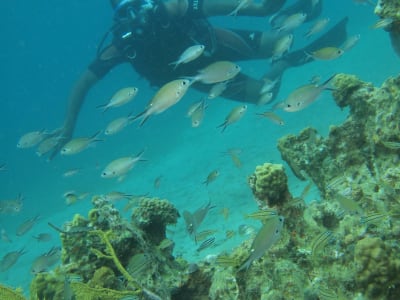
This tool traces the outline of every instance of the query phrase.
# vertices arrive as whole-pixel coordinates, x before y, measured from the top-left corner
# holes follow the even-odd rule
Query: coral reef
[[[349,115],[343,124],[331,127],[328,136],[323,137],[314,128],[306,128],[297,135],[289,135],[279,139],[278,146],[283,158],[297,177],[315,184],[322,198],[306,205],[303,199],[306,191],[298,197],[292,197],[288,186],[286,173],[282,165],[268,163],[258,166],[248,181],[261,211],[252,215],[266,217],[278,214],[284,217],[285,221],[278,240],[271,245],[256,245],[253,236],[228,253],[214,254],[201,261],[190,263],[173,255],[174,242],[166,237],[167,226],[177,223],[179,212],[169,201],[156,198],[142,198],[127,221],[105,197],[95,196],[92,201],[93,207],[86,218],[77,214],[63,229],[54,228],[59,231],[63,245],[62,264],[52,273],[39,273],[31,284],[31,299],[64,299],[69,287],[78,299],[191,299],[195,300],[216,299],[397,299],[400,292],[400,245],[398,241],[400,233],[400,202],[398,197],[400,186],[400,77],[387,79],[379,89],[351,75],[340,74],[335,77],[333,95],[338,107],[349,109]],[[260,253],[247,270],[240,268],[252,250]],[[75,274],[81,280],[70,280]],[[270,237],[271,232],[267,230],[266,235]]]
[[[175,224],[179,215],[174,206],[166,200],[152,199],[151,198],[143,200],[133,214],[131,223],[124,219],[110,201],[100,195],[92,198],[93,209],[89,211],[87,219],[77,214],[60,232],[63,247],[62,264],[53,274],[47,273],[37,275],[31,285],[31,294],[34,299],[63,299],[63,292],[66,278],[71,274],[80,278],[80,282],[71,282],[70,286],[75,295],[85,295],[83,299],[119,299],[125,296],[134,296],[140,299],[145,299],[151,294],[157,295],[163,299],[167,299],[181,284],[187,276],[184,272],[185,263],[172,257],[173,244],[165,241],[165,232],[167,224]],[[138,277],[137,269],[140,265],[130,264],[131,258],[145,252],[147,261],[138,261],[147,266]],[[158,226],[159,232],[156,239],[152,234]],[[155,242],[162,238],[160,242]]]
[[[356,263],[358,267],[356,274],[356,281],[359,286],[367,297],[371,299],[376,299],[385,296],[389,290],[399,282],[400,278],[400,256],[393,254],[394,250],[390,246],[386,244],[378,237],[367,237],[357,242],[354,255]]]
[[[176,224],[179,217],[180,216],[178,211],[171,203],[166,200],[162,200],[157,198],[144,198],[141,199],[138,207],[134,211],[132,215],[132,220],[137,226],[145,231],[154,243],[158,244],[166,238],[166,226]]]
[[[14,290],[10,288],[0,284],[0,299],[15,300],[24,300],[26,299],[22,294],[20,290]]]
[[[383,28],[389,32],[389,36],[390,36],[392,47],[396,54],[400,57],[400,3],[396,0],[379,0],[375,8],[375,13],[384,20],[389,20],[388,25]]]
[[[287,182],[287,176],[282,165],[277,164],[266,163],[260,166],[257,166],[255,172],[248,178],[248,182],[251,188],[260,208],[265,207],[280,207],[291,198],[288,187]]]
[[[304,211],[303,239],[292,239],[299,252],[307,255],[302,260],[303,269],[308,270],[310,281],[309,293],[335,297],[350,298],[362,293],[368,299],[394,299],[400,288],[392,282],[400,279],[395,272],[398,268],[399,255],[398,234],[400,205],[398,198],[400,169],[398,165],[400,150],[400,77],[387,79],[379,89],[351,75],[340,74],[335,77],[333,95],[338,107],[349,107],[349,115],[343,124],[331,127],[328,136],[324,139],[314,128],[306,128],[297,135],[288,135],[279,140],[278,147],[284,160],[288,163],[295,175],[301,180],[310,179],[318,188],[323,200],[311,202]]]

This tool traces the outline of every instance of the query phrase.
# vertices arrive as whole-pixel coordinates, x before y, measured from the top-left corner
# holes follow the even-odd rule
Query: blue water
[[[25,197],[23,211],[17,215],[0,215],[0,227],[5,229],[13,243],[0,242],[0,256],[23,247],[28,250],[9,271],[0,274],[0,282],[15,287],[21,286],[27,294],[32,277],[29,271],[34,258],[60,243],[58,236],[47,225],[48,220],[60,225],[78,213],[86,215],[91,206],[88,199],[66,207],[62,194],[70,190],[100,194],[115,190],[135,194],[146,194],[168,199],[181,210],[194,210],[211,200],[217,207],[205,219],[202,229],[220,229],[216,239],[222,239],[226,230],[237,230],[238,224],[248,224],[243,214],[256,210],[256,205],[246,181],[257,165],[267,162],[283,163],[276,147],[277,138],[290,133],[295,134],[308,125],[325,135],[331,125],[341,123],[348,113],[337,108],[329,92],[324,93],[322,97],[305,110],[295,113],[278,112],[287,124],[282,127],[255,116],[255,112],[263,112],[266,108],[250,106],[244,118],[221,134],[215,127],[223,122],[226,114],[239,103],[217,98],[207,110],[204,122],[199,128],[191,128],[189,120],[184,117],[189,104],[199,99],[201,95],[191,89],[180,103],[158,116],[152,117],[141,129],[134,125],[79,154],[69,157],[58,157],[50,163],[36,156],[34,149],[17,149],[16,144],[20,136],[30,131],[56,128],[62,124],[66,102],[70,89],[80,74],[94,57],[98,43],[111,24],[112,12],[107,1],[91,0],[20,1],[4,0],[0,3],[0,20],[2,44],[0,48],[0,76],[1,80],[0,115],[0,163],[6,162],[8,170],[0,173],[0,200],[13,199],[21,192]],[[370,6],[357,5],[350,1],[325,1],[323,16],[330,17],[332,25],[346,14],[350,17],[348,35],[361,34],[361,40],[353,49],[335,61],[318,61],[286,72],[277,100],[282,100],[295,88],[305,83],[314,75],[320,75],[324,79],[335,73],[352,73],[364,80],[379,86],[386,78],[397,74],[399,61],[392,51],[387,33],[382,30],[371,30],[370,26],[378,19]],[[114,70],[91,91],[81,112],[75,135],[89,136],[117,117],[141,111],[155,91],[128,66],[121,66]],[[171,235],[176,244],[176,252],[193,261],[238,245],[245,237],[238,236],[216,248],[208,249],[196,255],[194,242],[187,236],[182,217]],[[145,148],[146,162],[141,163],[121,182],[101,178],[100,173],[106,164],[116,158],[136,153]],[[133,84],[140,89],[140,96],[127,106],[111,110],[103,115],[95,107],[106,102],[117,89]],[[242,18],[222,17],[211,20],[221,25],[260,29],[268,27],[266,18]],[[268,70],[268,61],[240,63],[245,73],[259,77]],[[14,236],[19,223],[36,215],[41,214],[41,221],[23,237]],[[240,148],[243,167],[238,170],[228,157],[220,154],[230,148]],[[299,195],[304,185],[288,171],[291,193]],[[219,178],[207,187],[201,184],[210,171],[217,169],[222,173]],[[40,244],[31,237],[41,232],[53,233],[52,242]],[[83,169],[79,175],[69,178],[62,178],[63,171],[75,167]],[[226,222],[219,212],[222,207],[230,208],[230,217]],[[154,179],[161,175],[162,179],[160,188],[155,190],[153,186]],[[294,49],[305,42],[300,36],[295,39]],[[316,190],[308,196],[308,200],[319,198]],[[295,32],[302,33],[308,28],[307,24]]]

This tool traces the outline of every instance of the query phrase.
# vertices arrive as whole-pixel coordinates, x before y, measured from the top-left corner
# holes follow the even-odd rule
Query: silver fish
[[[277,241],[280,237],[284,222],[284,217],[280,216],[275,216],[277,217],[272,217],[266,220],[264,224],[260,230],[257,234],[252,244],[250,252],[251,253],[247,260],[243,263],[239,269],[239,271],[244,269],[248,269],[254,260],[256,260],[263,256],[266,251]]]
[[[191,234],[196,234],[199,227],[203,221],[210,209],[214,208],[216,206],[213,206],[210,201],[207,205],[198,209],[193,213],[191,213],[185,210],[183,213],[184,218],[186,225],[187,231]]]
[[[52,247],[49,251],[39,256],[33,261],[31,269],[31,274],[37,274],[48,271],[48,269],[58,262],[60,260],[61,256],[61,248],[59,247]]]
[[[142,157],[144,152],[144,150],[143,150],[136,155],[118,158],[109,163],[102,172],[101,175],[102,178],[113,178],[118,177],[121,179],[135,166],[138,161],[143,161]]]
[[[194,60],[200,56],[201,56],[205,49],[205,46],[203,45],[193,45],[195,46],[191,46],[184,51],[177,60],[169,64],[174,66],[174,70],[181,64],[185,64]]]
[[[4,272],[11,268],[14,264],[18,261],[19,257],[26,253],[25,249],[23,248],[18,251],[11,251],[4,255],[0,262],[0,272]]]
[[[167,83],[160,88],[147,105],[144,111],[132,118],[132,122],[140,117],[141,117],[140,127],[144,124],[150,116],[159,114],[163,112],[174,105],[179,102],[186,93],[190,87],[191,83],[188,79],[178,79]]]
[[[307,84],[300,87],[293,91],[284,102],[282,102],[274,107],[280,107],[284,110],[288,112],[296,112],[302,110],[308,106],[317,99],[324,90],[328,89],[327,87],[329,83],[335,76],[334,74],[330,78],[320,85]]]
[[[97,108],[102,109],[104,114],[109,108],[118,107],[123,105],[131,101],[136,96],[138,92],[138,88],[134,87],[127,87],[121,89],[115,93],[109,101],[108,103],[101,105],[97,106]]]

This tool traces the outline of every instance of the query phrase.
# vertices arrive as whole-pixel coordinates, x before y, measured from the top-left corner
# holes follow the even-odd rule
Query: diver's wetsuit
[[[155,1],[158,5],[147,14],[148,18],[146,24],[131,22],[117,22],[113,30],[114,37],[111,45],[104,49],[89,68],[100,79],[114,67],[120,63],[129,62],[141,76],[145,77],[153,86],[160,86],[176,78],[195,75],[197,71],[216,61],[223,60],[236,61],[254,59],[263,59],[271,57],[273,44],[279,36],[276,32],[267,33],[258,31],[238,30],[232,30],[212,27],[202,12],[201,6],[202,0],[191,0],[185,16],[173,19],[169,18],[161,1]],[[254,79],[240,72],[221,96],[239,101],[256,103],[260,97],[259,92],[263,84],[262,80]],[[347,20],[342,20],[329,32],[306,48],[306,50],[314,50],[326,46],[338,46],[343,43],[346,36],[345,27]],[[268,77],[271,79],[280,78],[284,70],[289,67],[306,63],[306,56],[303,49],[289,54],[274,64]],[[202,44],[206,46],[205,54],[190,63],[180,65],[175,69],[170,63],[176,60],[183,51],[194,44]],[[205,92],[209,91],[210,85],[195,83],[194,87]],[[107,54],[111,48],[116,49],[111,55]],[[280,84],[276,84],[274,94],[276,94]],[[265,38],[269,38],[272,42],[265,44]],[[319,6],[317,16],[321,10]]]

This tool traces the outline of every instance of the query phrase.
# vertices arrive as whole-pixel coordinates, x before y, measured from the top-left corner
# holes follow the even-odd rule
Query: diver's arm
[[[87,69],[81,76],[78,80],[73,88],[69,98],[66,116],[63,128],[66,133],[70,136],[72,136],[81,107],[85,99],[88,92],[94,84],[98,83],[98,78],[91,70]]]
[[[286,0],[263,0],[259,2],[250,1],[250,4],[240,9],[237,13],[237,15],[246,16],[260,16],[260,17],[274,14],[285,4]],[[242,2],[247,0],[201,0],[197,2],[203,2],[202,5],[203,13],[207,16],[219,16],[228,15],[232,13],[238,6]],[[192,2],[196,3],[196,0],[189,0],[189,5],[191,1]]]
[[[64,122],[63,126],[59,133],[59,138],[57,144],[54,149],[49,158],[51,160],[58,154],[61,149],[72,137],[81,107],[85,99],[88,92],[91,88],[99,79],[91,70],[87,69],[81,76],[76,83],[73,88],[70,95],[68,100],[66,116]]]

